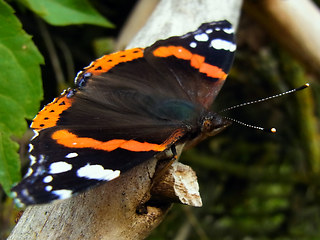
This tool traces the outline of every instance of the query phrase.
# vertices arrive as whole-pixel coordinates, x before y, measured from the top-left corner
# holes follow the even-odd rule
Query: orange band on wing
[[[142,58],[143,56],[143,49],[141,48],[132,48],[134,49],[130,49],[122,51],[121,51],[107,55],[102,56],[101,58],[97,59],[94,61],[88,66],[84,68],[86,70],[83,72],[89,72],[93,74],[99,75],[99,74],[107,72],[112,68],[120,63],[127,62],[129,62],[135,59]]]
[[[162,46],[160,47],[159,47],[153,51],[153,55],[157,57],[165,57],[174,56],[179,59],[188,60],[190,61],[190,65],[195,68],[200,70],[198,71],[205,74],[208,76],[208,77],[222,79],[222,80],[226,79],[227,75],[222,69],[216,66],[205,63],[205,59],[204,57],[197,54],[194,54],[188,50],[180,46]]]
[[[84,137],[80,137],[66,130],[58,130],[52,134],[52,139],[56,140],[59,144],[69,148],[92,148],[98,150],[111,151],[115,150],[119,148],[127,150],[136,152],[147,151],[153,151],[160,152],[165,150],[172,141],[176,141],[177,138],[178,140],[178,136],[175,132],[168,140],[161,144],[157,144],[145,142],[141,142],[134,140],[115,139],[104,142],[92,138]],[[182,136],[182,132],[179,133],[179,138]]]
[[[33,120],[33,121],[30,127],[34,129],[39,130],[55,126],[60,117],[60,114],[71,106],[73,99],[69,98],[68,98],[64,95],[57,98],[56,98],[50,103],[43,108]]]

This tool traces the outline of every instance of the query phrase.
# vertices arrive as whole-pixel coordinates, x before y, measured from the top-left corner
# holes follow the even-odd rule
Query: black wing
[[[232,26],[226,21],[203,24],[197,31],[159,41],[145,49],[132,49],[105,56],[95,61],[77,76],[76,82],[77,88],[66,92],[44,108],[37,116],[31,126],[39,134],[31,141],[30,148],[31,165],[26,177],[12,190],[17,196],[17,201],[24,204],[44,203],[69,197],[99,183],[112,180],[125,171],[169,148],[183,137],[190,129],[197,128],[201,111],[209,107],[221,88],[232,62],[235,49]]]

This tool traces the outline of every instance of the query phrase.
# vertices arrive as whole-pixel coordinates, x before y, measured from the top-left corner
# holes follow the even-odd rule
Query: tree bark
[[[146,213],[137,215],[136,208],[150,196],[152,181],[158,161],[157,159],[150,159],[114,180],[90,190],[73,198],[49,204],[28,207],[12,232],[8,239],[111,239],[144,239],[163,219],[173,202],[179,202],[195,206],[201,206],[201,199],[198,192],[198,185],[195,174],[190,168],[178,163],[172,165],[165,174],[159,184],[153,184],[152,193],[157,201],[144,205]],[[129,47],[143,47],[151,44],[158,39],[181,34],[194,30],[204,22],[226,19],[236,26],[239,18],[242,0],[161,0],[146,24],[131,42]],[[177,149],[179,156],[182,149]]]

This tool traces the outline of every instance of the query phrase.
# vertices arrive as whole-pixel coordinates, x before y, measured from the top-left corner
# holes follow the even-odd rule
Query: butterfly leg
[[[175,144],[174,146],[173,144],[170,149],[171,149],[172,155],[170,158],[166,159],[160,159],[157,166],[156,172],[153,177],[151,187],[161,179],[161,178],[166,172],[172,164],[172,163],[178,159],[176,148]]]

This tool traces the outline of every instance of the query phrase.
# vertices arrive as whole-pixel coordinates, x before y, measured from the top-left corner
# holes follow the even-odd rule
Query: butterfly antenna
[[[245,123],[235,119],[228,117],[223,117],[226,119],[236,123],[250,128],[259,130],[271,133],[275,133],[277,131],[276,128],[272,127],[274,128],[265,128],[258,126],[253,125]]]
[[[299,87],[285,92],[268,97],[252,101],[243,103],[230,107],[227,108],[220,111],[219,112],[219,113],[228,111],[234,109],[239,108],[244,106],[258,103],[266,101],[272,99],[284,96],[285,95],[293,93],[304,89],[310,86],[310,84],[308,83],[305,84]],[[245,125],[247,124],[243,124],[241,125]],[[231,120],[230,118],[229,120]],[[236,122],[235,120],[234,122]]]
[[[278,94],[268,97],[240,104],[230,107],[227,108],[223,110],[219,111],[219,113],[228,111],[234,109],[239,108],[244,106],[262,102],[272,99],[284,96],[285,95],[293,93],[304,89],[308,87],[311,84],[307,83],[297,88]],[[264,128],[262,127],[249,124],[239,121],[239,120],[228,117],[224,117],[224,118],[240,125],[254,129],[255,129],[271,133],[275,133],[276,132],[276,128]]]

